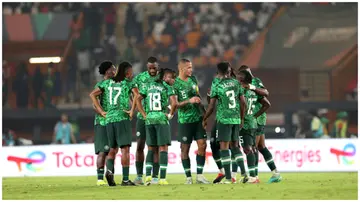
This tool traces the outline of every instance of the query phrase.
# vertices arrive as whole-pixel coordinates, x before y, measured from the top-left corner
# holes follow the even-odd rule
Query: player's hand
[[[131,110],[122,110],[129,115],[130,120],[132,120],[134,112]]]
[[[198,103],[202,102],[201,101],[201,99],[199,97],[195,96],[196,97],[192,97],[189,101],[191,104]]]
[[[205,130],[206,130],[207,125],[207,121],[205,120],[203,120],[202,125]]]
[[[145,121],[146,119],[146,114],[142,114],[142,115],[144,119]]]
[[[103,111],[99,114],[103,117],[106,118],[106,115],[107,113]]]
[[[249,89],[249,84],[242,83],[242,87],[248,89]]]

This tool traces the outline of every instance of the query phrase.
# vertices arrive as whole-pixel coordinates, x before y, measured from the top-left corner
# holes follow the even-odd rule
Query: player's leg
[[[137,149],[136,147],[136,159],[135,164],[136,166],[137,176],[134,181],[135,184],[143,184],[143,180],[142,178],[143,174],[144,158],[144,150],[145,146],[146,134],[145,121],[141,119],[137,118],[136,127]]]
[[[211,132],[211,136],[210,145],[212,153],[213,158],[219,170],[219,172],[217,176],[213,182],[215,184],[221,182],[222,179],[225,178],[225,174],[221,161],[220,149],[220,145],[218,141],[217,140],[216,135],[217,131],[216,126],[216,121],[213,125]]]
[[[278,182],[280,182],[282,178],[280,174],[277,169],[271,153],[267,148],[265,144],[265,136],[264,134],[259,136],[260,140],[259,139],[258,149],[259,151],[263,156],[266,162],[272,173],[272,177],[270,178],[269,183]]]
[[[192,141],[192,137],[193,132],[192,129],[191,124],[183,124],[179,123],[178,126],[178,141],[180,142],[181,154],[181,158],[184,171],[186,176],[186,180],[185,184],[191,184],[193,183],[192,179],[191,170],[191,165],[189,155],[190,146]]]
[[[159,162],[159,147],[154,147],[154,161],[153,165],[152,178],[152,184],[158,184],[158,176],[160,167]]]
[[[151,184],[152,180],[152,174],[154,159],[154,151],[157,146],[157,142],[156,131],[155,125],[147,125],[146,128],[146,143],[148,147],[148,151],[146,157],[146,176],[145,183],[147,186]]]
[[[198,152],[196,156],[197,168],[197,173],[196,182],[200,184],[210,184],[210,183],[205,177],[203,174],[203,169],[205,164],[206,154],[206,149],[207,145],[206,141],[207,139],[207,135],[205,130],[202,125],[202,122],[200,121],[198,122],[192,124],[194,124],[193,126],[196,131],[194,138],[194,140],[196,140],[198,148]]]
[[[231,159],[229,151],[229,145],[231,138],[231,130],[229,126],[224,124],[218,123],[217,124],[217,131],[218,129],[217,138],[218,142],[219,140],[220,145],[221,161],[225,171],[225,175],[226,181],[225,179],[224,183],[228,184],[232,183],[231,178],[231,170],[230,166],[231,162]]]
[[[95,132],[94,144],[95,146],[95,154],[97,154],[96,164],[97,166],[97,185],[99,186],[106,185],[106,183],[104,180],[104,170],[106,157],[109,151],[108,140],[106,132],[106,126],[96,125],[94,126]]]
[[[260,137],[262,133],[263,129],[264,131],[264,126],[258,125],[258,128],[256,129],[255,136],[255,146],[254,150],[255,158],[255,174],[258,182],[260,182],[258,175],[258,167],[259,157],[259,153],[258,146],[260,141]]]
[[[106,165],[106,171],[105,176],[107,180],[109,186],[116,186],[116,184],[114,180],[114,163],[117,150],[115,149],[119,147],[118,146],[116,143],[116,130],[114,126],[114,123],[110,123],[106,125],[106,129],[108,138],[108,142],[110,150],[107,156]]]
[[[236,162],[234,153],[233,153],[231,149],[231,163],[232,177],[232,182],[234,183],[236,182],[236,178],[238,169],[238,164]],[[229,147],[231,148],[231,146]]]
[[[159,145],[160,153],[160,157],[159,161],[160,165],[160,179],[159,184],[162,185],[167,185],[168,183],[166,180],[167,169],[168,163],[168,146],[172,145],[171,144],[171,137],[170,126],[166,124],[156,125],[157,135],[157,144]]]
[[[233,124],[231,130],[231,141],[230,145],[231,153],[232,159],[233,157],[232,164],[233,168],[232,169],[232,180],[233,182],[236,181],[237,168],[240,167],[242,176],[241,181],[245,178],[246,173],[245,172],[244,157],[240,149],[239,142],[239,129],[240,131],[239,125],[235,124]],[[236,166],[233,165],[235,164]]]
[[[135,184],[129,180],[129,176],[130,158],[130,149],[132,140],[131,135],[132,137],[132,129],[130,120],[124,120],[117,123],[116,124],[116,131],[117,137],[116,135],[117,144],[120,147],[122,155],[121,161],[122,167],[122,171],[123,177],[122,181],[121,186],[135,186]]]
[[[255,157],[253,149],[254,144],[255,146],[254,138],[252,137],[252,133],[251,129],[247,130],[246,129],[242,129],[240,132],[240,135],[243,140],[243,145],[242,145],[247,158],[247,163],[249,171],[250,176],[248,181],[251,183],[256,183],[255,172]]]

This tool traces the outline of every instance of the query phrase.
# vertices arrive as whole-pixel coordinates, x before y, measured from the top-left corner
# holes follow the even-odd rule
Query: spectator
[[[323,138],[329,138],[328,127],[329,119],[327,119],[327,115],[328,111],[327,109],[321,109],[319,110],[318,111],[318,115],[320,119],[323,129]]]
[[[347,138],[349,137],[348,128],[348,113],[344,111],[337,113],[337,118],[334,124],[334,125],[331,137],[332,136],[334,138]]]
[[[14,131],[11,130],[7,128],[4,128],[2,134],[3,132],[2,137],[2,146],[14,146],[18,145],[17,137]]]
[[[75,138],[73,129],[71,124],[68,120],[68,116],[66,114],[62,114],[61,117],[61,121],[60,121],[55,125],[54,129],[53,142],[57,144],[67,144],[76,143],[76,139]]]
[[[41,93],[42,93],[44,85],[44,77],[42,73],[41,72],[40,66],[37,66],[35,70],[35,72],[32,79],[32,84],[34,95],[34,106],[37,110],[38,108],[38,102],[40,98],[45,104],[45,99],[43,98]]]
[[[317,115],[317,113],[313,112],[309,113],[313,115],[311,123],[311,128],[312,134],[306,138],[320,138],[322,137],[324,133],[323,128],[323,126],[320,119]]]
[[[55,87],[54,86],[55,79],[54,70],[54,63],[50,62],[52,63],[49,63],[46,76],[45,77],[45,81],[44,79],[45,85],[45,107],[48,108],[52,108],[54,107],[52,103],[52,98],[54,94]]]
[[[108,38],[114,35],[115,31],[116,17],[116,13],[115,6],[112,4],[110,4],[110,5],[104,8],[105,17],[106,29],[106,38]]]
[[[29,75],[27,70],[26,63],[21,63],[17,72],[15,79],[13,83],[13,88],[16,95],[16,104],[18,108],[27,108],[28,106],[29,90],[28,86],[29,82]]]

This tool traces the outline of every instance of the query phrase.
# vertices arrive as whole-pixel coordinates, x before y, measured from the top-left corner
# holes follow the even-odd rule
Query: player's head
[[[113,77],[113,76],[115,73],[115,67],[111,61],[104,61],[100,64],[99,69],[99,73],[104,76],[109,77]]]
[[[120,82],[124,80],[126,78],[131,80],[133,75],[132,66],[129,62],[128,62],[125,61],[120,63],[117,69],[117,71],[113,79],[116,82]]]
[[[167,68],[161,68],[159,72],[159,77],[158,81],[165,81],[167,84],[172,85],[174,84],[176,75],[175,71],[171,69]]]
[[[241,70],[243,71],[239,71],[239,72],[236,76],[236,77],[238,80],[239,81],[242,83],[251,84],[253,78],[251,74],[252,73],[250,73],[247,71],[245,70]]]
[[[181,59],[178,65],[179,76],[180,75],[186,76],[188,77],[192,76],[192,70],[193,72],[192,65],[192,64],[190,60],[184,58],[182,59]]]
[[[231,72],[231,67],[229,63],[227,62],[221,62],[217,64],[217,71],[220,77],[221,76],[227,77],[227,76],[231,74],[228,72]]]
[[[249,74],[253,77],[251,70],[247,65],[241,65],[239,69],[239,71],[245,71],[249,72]]]
[[[147,67],[148,73],[152,76],[156,76],[158,72],[158,69],[159,65],[157,61],[157,58],[152,56],[148,58],[147,63]]]
[[[68,122],[68,118],[67,114],[62,114],[61,117],[61,121],[65,123]]]

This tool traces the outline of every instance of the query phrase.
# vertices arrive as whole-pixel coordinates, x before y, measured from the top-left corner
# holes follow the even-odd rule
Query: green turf
[[[185,179],[184,175],[168,175],[168,181],[171,185],[165,186],[153,185],[149,186],[125,187],[99,187],[95,186],[96,180],[96,176],[88,177],[35,177],[13,178],[3,178],[3,199],[21,199],[25,200],[38,199],[103,199],[105,200],[116,199],[203,199],[214,200],[235,199],[239,200],[244,199],[330,199],[336,200],[349,199],[357,200],[358,196],[358,173],[282,173],[283,181],[276,184],[267,184],[266,182],[270,176],[270,173],[260,173],[261,184],[236,184],[184,185],[183,183]],[[215,174],[207,174],[206,176],[210,181],[217,175]],[[120,176],[116,176],[116,181],[120,183]],[[131,179],[135,178],[132,175]]]

